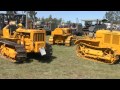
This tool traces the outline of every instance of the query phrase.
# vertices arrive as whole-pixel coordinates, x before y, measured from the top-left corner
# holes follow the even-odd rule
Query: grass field
[[[42,58],[39,58],[39,60],[34,59],[33,58],[31,62],[22,64],[15,64],[6,60],[2,59],[0,59],[0,78],[3,79],[119,79],[120,77],[120,64],[112,65],[104,64],[90,61],[82,59],[83,58],[76,57],[75,50],[75,46],[68,47],[64,46],[61,46],[53,45],[53,56],[51,60],[42,60]],[[47,38],[48,40],[48,35]]]

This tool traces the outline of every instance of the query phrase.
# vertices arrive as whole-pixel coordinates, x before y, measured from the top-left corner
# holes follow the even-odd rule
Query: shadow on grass
[[[48,57],[42,56],[39,54],[30,53],[27,55],[28,59],[27,57],[26,63],[30,63],[34,61],[35,60],[36,60],[42,63],[49,63],[53,61],[56,57],[54,56]]]

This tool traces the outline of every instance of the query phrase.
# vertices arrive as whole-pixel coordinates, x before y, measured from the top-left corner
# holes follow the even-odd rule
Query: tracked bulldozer
[[[27,54],[30,53],[39,54],[41,56],[50,58],[52,54],[52,48],[50,44],[46,43],[46,32],[45,30],[41,28],[40,30],[33,29],[29,29],[21,27],[20,23],[18,28],[18,26],[16,26],[16,22],[13,20],[14,21],[10,21],[8,25],[5,26],[2,30],[2,35],[0,39],[0,52],[1,56],[3,56],[9,58],[10,61],[20,63],[18,62],[23,62],[27,60]]]
[[[115,31],[107,30],[101,29],[103,30],[97,30],[95,34],[94,33],[93,37],[87,37],[80,39],[75,42],[76,46],[76,53],[78,57],[82,57],[88,60],[90,60],[100,62],[111,64],[115,64],[115,63],[119,62],[120,52],[120,31]]]
[[[70,46],[74,44],[74,40],[75,41],[77,36],[72,34],[72,29],[68,28],[56,28],[55,30],[51,32],[51,35],[49,39],[49,43],[52,45],[57,44],[65,44],[65,46]]]

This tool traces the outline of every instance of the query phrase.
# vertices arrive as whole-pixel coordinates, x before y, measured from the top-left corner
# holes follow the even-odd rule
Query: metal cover
[[[40,48],[40,52],[42,56],[47,54],[46,53],[46,52],[44,48]]]

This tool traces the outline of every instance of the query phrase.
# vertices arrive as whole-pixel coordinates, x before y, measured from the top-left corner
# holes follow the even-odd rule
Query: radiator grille
[[[44,33],[35,33],[34,36],[34,41],[44,41]]]

